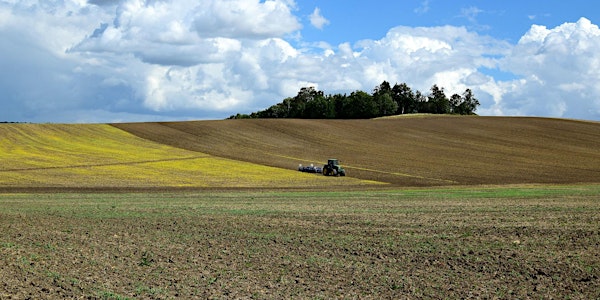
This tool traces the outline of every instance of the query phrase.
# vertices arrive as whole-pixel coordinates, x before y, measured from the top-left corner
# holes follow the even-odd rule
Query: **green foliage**
[[[140,266],[150,266],[154,261],[152,253],[148,251],[143,251],[140,261],[138,264]]]
[[[421,113],[473,115],[480,104],[469,88],[461,95],[455,94],[448,98],[444,92],[444,88],[433,85],[430,90],[430,94],[426,96],[419,91],[414,91],[405,83],[396,84],[392,87],[389,82],[385,81],[375,88],[371,94],[358,90],[353,92],[349,95],[343,94],[327,95],[313,87],[302,87],[295,97],[289,97],[265,110],[247,114],[238,114],[230,116],[229,119],[263,118],[292,118],[315,119],[362,119],[402,114]]]
[[[367,93],[363,91],[355,91],[350,94],[350,96],[346,97],[344,103],[343,101],[342,110],[339,117],[347,119],[352,119],[371,118],[377,116],[377,108],[376,104],[373,100],[373,97]]]
[[[463,94],[461,98],[462,101],[457,105],[457,109],[456,113],[461,114],[469,115],[474,114],[477,108],[480,104],[478,100],[474,96],[471,90],[467,89]]]
[[[450,103],[444,92],[444,88],[440,88],[436,85],[433,85],[430,90],[432,92],[428,98],[428,102],[430,104],[428,108],[432,110],[425,113],[442,114],[446,114],[450,113]]]
[[[398,109],[397,110],[397,114],[401,114],[412,113],[417,112],[417,99],[415,94],[409,86],[405,83],[395,84],[391,91],[392,98],[397,104]]]
[[[373,95],[373,99],[377,106],[377,116],[388,116],[396,114],[398,110],[398,103],[395,102],[392,96],[393,92],[392,89],[387,81],[384,81],[380,86],[375,89]]]
[[[100,299],[113,300],[126,300],[133,299],[128,297],[120,295],[110,291],[103,291],[98,294]]]

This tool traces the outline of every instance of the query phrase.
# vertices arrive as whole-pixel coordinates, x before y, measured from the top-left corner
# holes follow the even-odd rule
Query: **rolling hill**
[[[230,159],[285,169],[293,169],[299,164],[317,163],[322,164],[328,158],[339,158],[351,177],[366,180],[385,182],[393,186],[422,186],[455,185],[600,183],[600,123],[561,119],[521,117],[433,116],[420,116],[373,119],[369,120],[325,120],[267,119],[111,124],[115,127],[147,140],[181,149],[199,152]]]
[[[288,169],[277,168],[224,158],[189,150],[177,148],[143,139],[106,124],[1,124],[0,129],[0,191],[31,190],[46,190],[51,191],[77,189],[102,190],[118,190],[170,188],[268,188],[274,187],[291,188],[299,185],[306,186],[357,186],[377,184],[354,178],[340,182],[332,178],[326,179]]]
[[[426,116],[400,117],[365,120],[328,120],[262,119],[149,123],[89,124],[0,124],[0,190],[43,188],[141,189],[154,188],[348,188],[405,187],[461,185],[600,183],[600,123],[560,119],[508,117]],[[296,172],[298,164],[322,164],[329,158],[339,158],[349,175],[343,179]]]

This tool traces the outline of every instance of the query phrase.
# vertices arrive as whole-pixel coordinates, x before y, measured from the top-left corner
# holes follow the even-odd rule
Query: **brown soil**
[[[464,189],[460,199],[444,199],[444,191],[429,190],[410,194],[383,192],[322,194],[318,199],[304,194],[255,193],[195,194],[90,194],[0,195],[0,299],[134,299],[417,299],[598,299],[600,292],[599,204],[589,191],[584,196],[531,194],[526,199],[480,198]]]
[[[544,298],[598,299],[600,279],[600,213],[596,185],[574,185],[561,193],[561,187],[517,190],[515,196],[493,196],[496,191],[481,187],[461,189],[397,189],[388,191],[313,193],[283,193],[249,189],[198,190],[160,187],[144,188],[126,194],[132,189],[90,188],[73,193],[71,188],[23,188],[13,195],[0,188],[0,299],[46,299],[63,298],[118,299],[138,298],[149,299],[195,298],[202,299],[399,299],[448,298],[517,299]],[[434,116],[429,117],[367,120],[246,120],[113,124],[117,127],[153,141],[214,155],[294,170],[298,163],[321,163],[332,157],[340,159],[352,177],[390,182],[392,187],[412,186],[600,182],[600,123],[534,118],[466,117]]]
[[[141,137],[161,143],[218,156],[283,168],[295,168],[300,163],[322,164],[329,158],[339,158],[351,177],[388,182],[395,186],[475,185],[484,184],[563,183],[600,182],[600,123],[560,119],[508,117],[482,117],[428,116],[417,118],[389,118],[370,120],[316,120],[276,119],[112,124],[117,127]]]

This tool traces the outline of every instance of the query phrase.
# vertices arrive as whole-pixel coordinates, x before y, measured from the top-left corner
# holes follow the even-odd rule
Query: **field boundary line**
[[[14,169],[10,169],[0,170],[0,172],[7,172],[30,171],[44,170],[57,169],[64,169],[81,168],[96,167],[113,166],[117,166],[124,165],[122,166],[133,165],[164,162],[177,161],[191,160],[203,158],[209,158],[214,156],[207,155],[205,156],[199,156],[176,158],[168,159],[148,160],[125,162],[106,163],[98,164],[86,164],[76,165],[58,166],[40,167],[28,168]]]
[[[349,165],[345,165],[346,167],[359,170],[378,173],[398,176],[405,177],[415,178],[434,181],[458,184],[459,182],[453,180],[443,179],[428,177],[417,175],[409,174],[398,172],[392,172],[377,170],[366,168],[353,166]],[[280,157],[285,158],[296,160],[301,162],[309,160],[299,158],[282,155],[277,154],[267,153],[272,156]]]
[[[398,176],[407,177],[437,181],[449,183],[453,183],[457,184],[459,182],[451,180],[435,178],[409,174],[397,172],[390,172],[365,168],[347,165],[348,168],[352,168],[354,169],[372,172],[386,174],[394,175]]]

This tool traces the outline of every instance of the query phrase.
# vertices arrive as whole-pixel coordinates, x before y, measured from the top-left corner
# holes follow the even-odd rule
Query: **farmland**
[[[191,122],[115,124],[115,126],[136,135],[159,143],[237,160],[282,168],[289,168],[299,163],[322,162],[330,157],[339,158],[350,177],[383,182],[396,186],[429,186],[499,184],[600,182],[600,123],[539,118],[433,116],[407,117],[366,120],[236,120]]]
[[[134,136],[111,126],[102,124],[82,125],[13,124],[0,125],[0,190],[61,188],[116,189],[173,188],[241,188],[280,187],[336,185],[354,185],[377,184],[363,180],[353,179],[345,181],[334,181],[296,172],[291,169],[282,169],[219,157],[151,142]]]
[[[77,298],[123,299],[217,298],[267,299],[446,298],[547,298],[600,299],[600,123],[558,119],[432,116],[367,120],[244,120],[110,124],[1,124],[0,132],[0,299]],[[327,177],[295,171],[298,164],[323,163],[328,158],[339,158],[349,174],[345,177]]]
[[[3,124],[0,128],[0,190],[6,191],[33,188],[92,189],[205,188],[268,188],[355,189],[374,188],[516,184],[564,184],[600,182],[600,123],[540,118],[516,118],[426,116],[417,118],[392,118],[369,120],[238,120],[158,123],[98,124]],[[338,158],[349,174],[343,181],[295,172],[298,164],[323,164],[329,158]]]
[[[554,298],[595,299],[600,297],[598,286],[600,274],[600,222],[599,185],[587,186],[423,189],[353,192],[236,192],[14,194],[0,195],[0,283],[0,297],[32,298],[89,297],[109,299],[144,298],[350,298]]]

